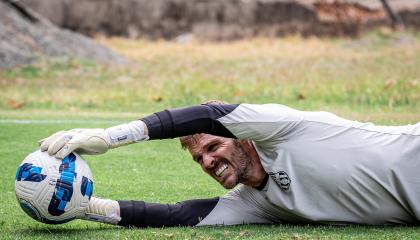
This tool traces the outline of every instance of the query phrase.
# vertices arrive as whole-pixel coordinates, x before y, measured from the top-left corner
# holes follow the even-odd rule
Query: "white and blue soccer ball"
[[[57,224],[64,223],[83,216],[89,203],[93,190],[93,182],[91,170],[88,165],[78,154],[74,153],[70,154],[62,160],[56,158],[38,150],[28,155],[23,161],[16,172],[15,189],[16,196],[19,203],[23,210],[31,217],[41,222],[49,224]]]

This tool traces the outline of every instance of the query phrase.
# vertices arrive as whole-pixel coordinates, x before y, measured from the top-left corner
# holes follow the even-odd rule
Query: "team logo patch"
[[[269,173],[269,175],[277,184],[281,189],[287,191],[290,187],[291,180],[290,179],[287,173],[283,171],[278,171],[280,172],[273,173]]]

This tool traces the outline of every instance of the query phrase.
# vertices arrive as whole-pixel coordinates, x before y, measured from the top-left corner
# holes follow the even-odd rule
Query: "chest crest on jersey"
[[[283,171],[279,171],[274,173],[272,172],[267,173],[269,174],[269,175],[276,183],[281,189],[285,191],[289,190],[291,181],[287,173]]]

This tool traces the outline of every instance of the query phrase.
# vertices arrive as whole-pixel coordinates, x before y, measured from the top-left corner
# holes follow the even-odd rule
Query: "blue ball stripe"
[[[42,169],[41,167],[33,166],[33,164],[29,163],[23,163],[18,169],[16,173],[16,180],[19,181],[26,181],[39,182],[43,181],[46,177],[46,175],[42,174],[41,173]]]
[[[57,179],[55,190],[50,202],[48,209],[49,213],[54,216],[58,216],[64,213],[64,210],[68,202],[70,201],[73,194],[73,184],[76,177],[75,169],[76,167],[75,160],[76,162],[76,156],[72,153],[64,158],[59,168],[60,175],[60,179]]]
[[[83,196],[88,196],[89,200],[91,198],[93,191],[93,181],[84,176],[83,177],[82,179],[81,192]]]

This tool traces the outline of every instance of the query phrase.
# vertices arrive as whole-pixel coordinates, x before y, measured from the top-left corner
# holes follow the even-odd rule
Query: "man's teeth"
[[[216,174],[219,178],[223,173],[228,167],[228,165],[227,164],[223,164],[216,172]]]

